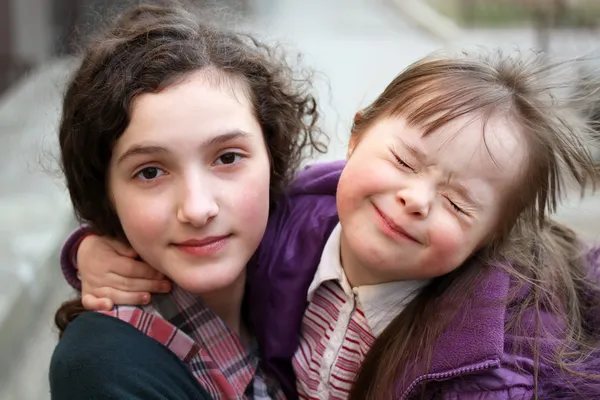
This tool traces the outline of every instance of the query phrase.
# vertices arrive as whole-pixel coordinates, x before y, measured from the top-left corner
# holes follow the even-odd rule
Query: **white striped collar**
[[[428,281],[396,281],[373,285],[368,285],[352,288],[349,283],[341,264],[340,253],[340,243],[342,231],[342,226],[338,223],[327,240],[314,278],[309,288],[307,298],[310,303],[315,292],[326,281],[338,281],[348,298],[356,297],[372,331],[373,335],[377,337],[414,297]]]

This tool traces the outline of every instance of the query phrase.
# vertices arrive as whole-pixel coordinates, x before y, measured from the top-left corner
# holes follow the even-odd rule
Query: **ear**
[[[352,133],[350,136],[350,138],[347,151],[347,156],[346,154],[347,159],[350,158],[350,157],[354,151],[354,150],[358,144],[359,140],[359,135],[357,134]]]
[[[347,158],[349,158],[350,157],[359,141],[359,136],[355,131],[355,125],[360,118],[362,117],[363,113],[362,111],[359,111],[355,114],[354,118],[354,122],[348,146],[347,154]]]

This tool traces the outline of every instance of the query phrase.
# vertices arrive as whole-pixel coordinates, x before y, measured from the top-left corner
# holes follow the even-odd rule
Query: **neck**
[[[358,287],[368,285],[374,285],[391,281],[395,279],[385,279],[370,272],[370,271],[355,255],[351,250],[346,241],[343,230],[342,231],[340,241],[340,258],[341,264],[347,279],[351,287]]]
[[[340,242],[340,261],[344,272],[349,283],[353,287],[357,287],[363,285],[364,278],[361,275],[360,271],[363,270],[360,266],[357,259],[354,255],[350,250],[346,242],[343,231],[342,232]]]
[[[242,339],[245,335],[244,329],[241,320],[241,309],[245,286],[246,273],[244,271],[230,286],[211,292],[202,294],[200,297],[206,305],[214,313],[227,325],[230,330],[236,334]]]

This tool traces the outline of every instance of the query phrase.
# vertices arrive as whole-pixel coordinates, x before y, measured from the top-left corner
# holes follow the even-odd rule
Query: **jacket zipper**
[[[417,388],[418,385],[425,381],[432,380],[446,380],[461,375],[485,370],[500,366],[500,361],[497,359],[492,359],[481,363],[475,364],[450,371],[441,373],[435,373],[423,375],[420,376],[413,381],[400,397],[399,400],[407,400],[411,396],[413,391]]]

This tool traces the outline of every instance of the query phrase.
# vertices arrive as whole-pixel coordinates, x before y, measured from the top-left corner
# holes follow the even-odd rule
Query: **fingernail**
[[[143,304],[148,304],[150,301],[150,296],[149,294],[145,294],[142,296],[142,300]]]

